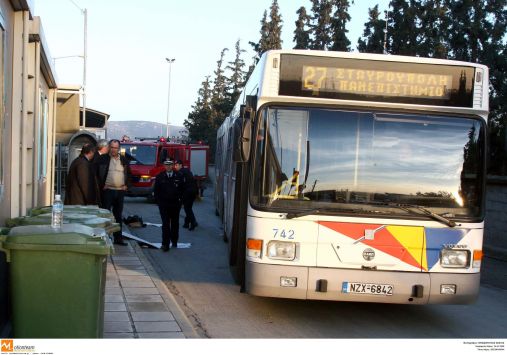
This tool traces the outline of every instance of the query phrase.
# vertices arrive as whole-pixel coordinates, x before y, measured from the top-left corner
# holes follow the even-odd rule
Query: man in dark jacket
[[[104,156],[109,154],[109,143],[106,139],[101,139],[97,141],[96,150],[93,157],[91,161],[92,166],[92,170],[95,177],[98,190],[97,201],[98,199],[98,205],[102,207],[102,203],[101,199],[102,197],[101,190],[102,190],[99,186],[99,177],[98,173],[99,165]]]
[[[169,242],[173,248],[177,248],[177,244],[179,237],[179,217],[181,206],[181,201],[184,184],[182,173],[173,170],[174,162],[171,160],[165,160],[164,165],[166,170],[157,175],[154,188],[154,194],[155,200],[159,208],[160,215],[162,220],[162,250],[165,252],[169,250]]]
[[[95,205],[98,201],[98,190],[91,162],[95,152],[95,147],[89,143],[83,145],[80,156],[75,159],[71,164],[66,180],[65,203],[67,205]]]
[[[184,187],[183,191],[182,202],[185,213],[185,219],[184,223],[183,228],[188,228],[190,232],[198,226],[192,207],[195,199],[198,193],[198,189],[197,184],[190,169],[186,168],[183,168],[182,161],[178,160],[175,165],[175,170],[181,172],[184,180]]]
[[[122,217],[124,198],[127,189],[130,184],[131,175],[129,163],[125,157],[120,154],[120,144],[119,140],[114,139],[109,142],[109,154],[102,155],[99,159],[97,171],[100,191],[101,191],[101,207],[111,210],[115,218],[116,222],[122,225]],[[123,240],[122,231],[114,232],[114,244],[127,245]]]

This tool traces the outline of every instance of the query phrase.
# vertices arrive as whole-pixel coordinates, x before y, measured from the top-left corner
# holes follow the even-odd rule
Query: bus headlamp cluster
[[[269,241],[267,248],[267,256],[271,259],[284,260],[291,261],[295,259],[296,255],[296,243],[291,242],[277,241]]]
[[[470,262],[470,251],[466,250],[442,249],[440,257],[440,263],[442,267],[451,268],[465,268],[469,266]]]

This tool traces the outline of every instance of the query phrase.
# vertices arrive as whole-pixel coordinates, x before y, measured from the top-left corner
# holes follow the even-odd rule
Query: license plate
[[[342,282],[342,293],[366,294],[370,295],[393,296],[393,285],[383,284],[366,283],[350,282]]]

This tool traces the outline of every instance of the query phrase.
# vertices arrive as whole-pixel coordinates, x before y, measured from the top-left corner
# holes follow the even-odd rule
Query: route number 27
[[[295,232],[293,230],[289,230],[283,229],[273,228],[273,232],[274,232],[273,238],[278,238],[287,239],[291,240],[294,239]]]

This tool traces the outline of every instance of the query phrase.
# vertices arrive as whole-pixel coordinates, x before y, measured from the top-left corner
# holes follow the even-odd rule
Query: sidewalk
[[[171,294],[145,257],[142,251],[136,242],[127,240],[128,246],[121,246],[115,245],[115,254],[108,258],[105,297],[104,326],[104,338],[198,338],[189,321],[179,307]]]

